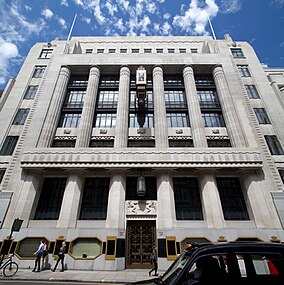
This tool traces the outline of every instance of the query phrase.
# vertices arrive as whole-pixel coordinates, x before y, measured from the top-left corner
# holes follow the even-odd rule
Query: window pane
[[[44,58],[49,59],[51,57],[53,50],[51,49],[44,49],[41,51],[40,58]]]
[[[34,71],[33,76],[33,78],[42,78],[45,71],[45,68],[47,67],[43,66],[37,66]]]
[[[225,127],[225,125],[222,113],[218,112],[206,112],[202,113],[202,117],[204,124],[205,127]]]
[[[249,218],[245,202],[240,183],[238,178],[216,178],[217,184],[225,220],[249,220]]]
[[[0,151],[0,155],[12,155],[17,143],[19,137],[17,136],[7,136],[4,142]]]
[[[28,86],[28,87],[24,96],[24,99],[28,99],[29,100],[34,99],[34,98],[36,94],[38,89],[38,85],[32,85]]]
[[[81,220],[105,220],[107,213],[108,196],[109,190],[109,178],[86,178],[85,181],[84,191],[83,196],[80,217]]]
[[[173,178],[173,184],[175,201],[176,219],[179,220],[202,220],[203,218],[202,208],[197,178]]]
[[[29,108],[25,109],[21,108],[23,109],[19,109],[14,119],[12,124],[15,125],[24,125],[25,122],[28,115],[30,109]]]
[[[59,216],[61,206],[64,192],[66,184],[66,178],[45,178],[43,184],[38,203],[35,215],[35,220],[57,220]]]
[[[255,86],[256,85],[245,85],[246,91],[248,95],[249,98],[252,99],[258,99],[260,98],[257,90]]]
[[[258,120],[259,124],[270,124],[270,121],[265,109],[263,108],[254,108],[254,111]]]
[[[283,155],[284,153],[283,149],[276,135],[267,135],[265,136],[264,136],[266,140],[267,144],[272,155]]]

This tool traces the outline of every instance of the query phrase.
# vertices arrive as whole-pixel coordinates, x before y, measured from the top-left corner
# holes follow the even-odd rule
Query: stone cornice
[[[227,150],[223,151],[214,149],[210,150],[172,150],[162,151],[149,149],[133,150],[132,149],[112,150],[108,148],[97,150],[91,149],[85,150],[75,149],[69,150],[63,149],[61,150],[53,148],[53,149],[38,150],[32,151],[25,151],[22,156],[21,165],[22,168],[52,168],[56,167],[69,168],[94,168],[92,167],[111,168],[152,167],[159,168],[194,167],[199,167],[203,168],[210,167],[223,167],[254,168],[262,168],[262,160],[259,151],[255,150],[250,151],[244,150]]]

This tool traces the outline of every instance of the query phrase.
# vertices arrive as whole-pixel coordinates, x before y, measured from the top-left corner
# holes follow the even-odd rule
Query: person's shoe
[[[32,272],[35,272],[35,269],[33,269]]]
[[[151,273],[149,271],[149,276],[151,276]]]
[[[51,271],[55,272],[55,269],[51,269]]]
[[[64,270],[60,270],[60,272],[64,272]]]
[[[158,276],[157,272],[156,274],[155,272],[154,276]]]

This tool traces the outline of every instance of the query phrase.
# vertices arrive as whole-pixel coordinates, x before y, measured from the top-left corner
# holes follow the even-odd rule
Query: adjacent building
[[[217,242],[242,240],[284,242],[284,149],[284,69],[273,69],[261,64],[253,48],[246,42],[235,42],[228,34],[223,39],[215,40],[211,36],[155,37],[74,37],[69,41],[59,40],[37,43],[31,49],[16,79],[10,79],[0,99],[0,244],[2,253],[14,252],[21,268],[30,266],[34,259],[33,253],[40,238],[48,241],[51,253],[47,262],[52,264],[58,247],[63,240],[67,242],[68,254],[65,260],[68,267],[73,269],[120,270],[127,268],[146,268],[150,266],[149,253],[154,245],[158,245],[159,269],[166,269],[186,245],[188,241],[204,242],[208,241]]]

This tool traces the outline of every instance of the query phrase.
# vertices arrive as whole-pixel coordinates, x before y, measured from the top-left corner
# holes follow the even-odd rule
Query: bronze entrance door
[[[126,268],[139,269],[143,269],[143,268],[147,269],[152,267],[149,258],[150,253],[152,249],[156,242],[156,226],[155,221],[127,221],[126,240]]]

